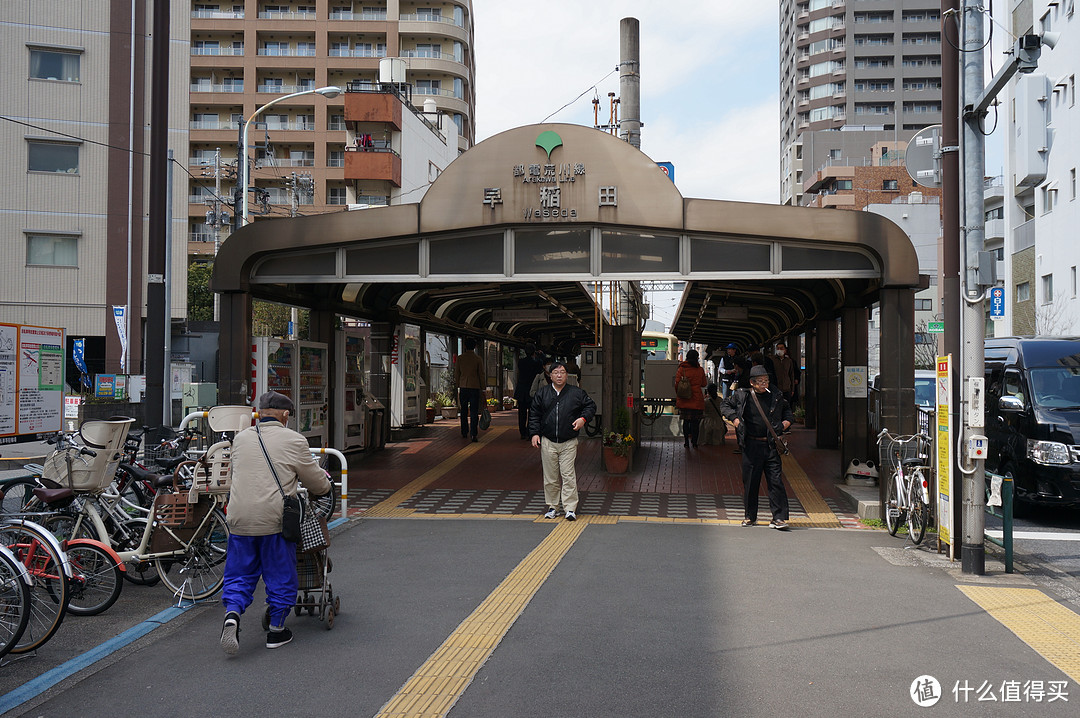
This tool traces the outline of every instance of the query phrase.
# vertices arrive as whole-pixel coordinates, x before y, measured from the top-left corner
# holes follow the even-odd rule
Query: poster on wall
[[[63,417],[65,358],[65,331],[61,328],[0,324],[0,442],[6,443],[34,440],[61,430]]]

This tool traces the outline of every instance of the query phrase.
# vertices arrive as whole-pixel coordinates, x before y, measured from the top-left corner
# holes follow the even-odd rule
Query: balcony
[[[314,84],[304,85],[305,86],[289,85],[265,84],[257,85],[256,91],[260,93],[285,94],[289,94],[316,89]]]
[[[288,158],[264,157],[257,160],[257,167],[262,168],[303,167],[315,167],[315,162],[314,158]]]
[[[351,149],[345,152],[345,160],[344,179],[349,180],[372,181],[388,181],[396,187],[401,187],[401,157],[396,153],[389,150],[381,150],[377,148],[369,148],[364,150]]]
[[[349,57],[372,58],[381,58],[386,57],[386,49],[384,47],[375,49],[359,48],[331,48],[328,52],[329,57]]]
[[[231,121],[219,121],[189,121],[189,130],[236,130],[236,124]]]
[[[992,219],[985,222],[984,241],[994,239],[1004,239],[1005,235],[1004,224],[1004,219]]]
[[[280,20],[315,20],[317,15],[313,12],[281,11],[260,11],[257,16],[259,19]]]
[[[224,84],[212,84],[192,83],[189,88],[189,91],[195,93],[209,92],[218,93],[244,93],[244,87],[242,83]]]
[[[201,9],[191,11],[191,18],[214,19],[244,19],[245,15],[243,10],[236,11],[208,10]]]
[[[1015,253],[1035,246],[1036,233],[1035,232],[1035,220],[1031,219],[1015,228],[1013,231],[1013,246],[1012,251]]]
[[[329,14],[329,20],[356,21],[386,21],[386,10],[380,11],[363,12],[341,11],[331,11]]]
[[[190,53],[193,56],[243,56],[244,52],[243,47],[196,47],[192,46]]]
[[[454,56],[453,53],[424,50],[409,49],[400,51],[400,57],[411,58],[437,59],[455,62],[463,65],[463,61]]]
[[[400,21],[405,22],[434,22],[452,25],[458,27],[463,28],[462,24],[456,21],[453,17],[424,13],[420,14],[404,14],[400,15]]]
[[[402,127],[402,114],[403,100],[393,93],[367,92],[356,92],[351,89],[344,95],[344,117],[346,122],[384,123],[399,131]]]
[[[256,54],[260,56],[281,57],[316,57],[316,52],[315,48],[290,48],[268,47],[259,47]]]
[[[258,121],[254,124],[257,129],[264,129],[268,131],[312,131],[316,130],[314,120],[297,120],[285,122],[262,122]]]

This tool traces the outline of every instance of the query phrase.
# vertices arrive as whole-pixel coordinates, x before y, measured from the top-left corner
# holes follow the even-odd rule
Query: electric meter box
[[[680,360],[650,360],[643,363],[644,367],[644,400],[676,400],[674,378],[680,364]]]
[[[217,402],[217,387],[216,383],[184,383],[182,386],[182,405],[185,410],[185,415],[193,410],[215,406]]]

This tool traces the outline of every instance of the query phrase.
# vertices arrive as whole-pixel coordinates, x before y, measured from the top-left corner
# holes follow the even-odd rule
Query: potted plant
[[[512,396],[505,396],[502,400],[502,406],[503,410],[511,410],[515,408],[515,404],[514,400]]]
[[[458,415],[458,408],[455,403],[454,398],[449,392],[440,392],[435,395],[435,401],[440,408],[441,414],[444,419],[455,419]]]
[[[603,454],[604,466],[609,473],[624,473],[628,470],[630,458],[634,447],[635,440],[629,432],[630,422],[629,411],[624,407],[618,407],[614,413],[613,430],[605,433],[603,439]]]
[[[430,397],[426,403],[426,423],[433,423],[435,418],[436,408],[433,401]]]
[[[491,397],[486,400],[486,405],[489,411],[490,412],[499,410],[499,403],[497,399],[493,397]]]

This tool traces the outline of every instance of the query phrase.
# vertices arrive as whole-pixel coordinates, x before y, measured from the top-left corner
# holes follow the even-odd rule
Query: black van
[[[986,339],[985,344],[986,408],[986,434],[990,442],[986,470],[1013,477],[1017,498],[1031,503],[1062,506],[1080,506],[1080,337],[1009,337]]]

